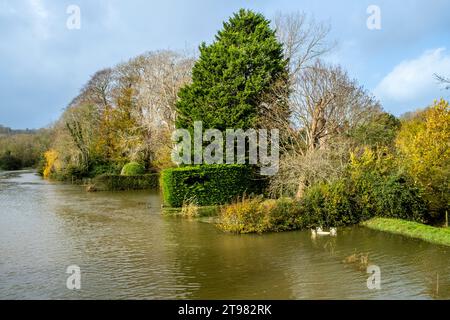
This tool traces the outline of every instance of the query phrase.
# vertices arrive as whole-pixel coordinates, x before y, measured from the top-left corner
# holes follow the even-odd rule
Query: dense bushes
[[[220,221],[218,225],[222,230],[237,233],[257,233],[286,231],[320,226],[327,227],[339,227],[356,224],[374,217],[399,218],[423,223],[427,216],[426,205],[419,190],[405,183],[402,178],[390,177],[384,181],[379,181],[378,185],[368,186],[368,188],[374,188],[362,195],[356,193],[356,189],[352,188],[349,181],[340,180],[333,183],[316,185],[308,189],[302,199],[298,200],[283,198],[276,200],[265,200],[261,198],[247,199],[223,207],[220,214]]]
[[[3,170],[9,170],[13,171],[14,170],[18,170],[22,168],[22,162],[19,158],[12,155],[8,152],[7,152],[1,156],[0,157],[0,169]]]
[[[98,161],[92,164],[87,175],[90,177],[96,177],[102,175],[118,175],[120,174],[123,167],[121,163],[120,163]]]
[[[38,166],[38,173],[46,178],[49,178],[60,181],[81,181],[88,178],[94,178],[103,175],[108,175],[112,176],[119,175],[124,165],[119,163],[106,162],[99,160],[92,161],[88,167],[78,164],[70,163],[64,166],[62,165],[61,156],[56,150],[48,150],[43,156]]]
[[[284,198],[277,200],[248,199],[224,207],[221,211],[221,220],[219,227],[226,231],[244,233],[293,230],[317,226],[330,227],[339,227],[355,224],[376,217],[398,218],[418,222],[427,222],[429,218],[427,204],[422,195],[422,190],[414,184],[410,177],[399,170],[395,159],[387,153],[385,149],[374,150],[366,149],[359,155],[353,155],[346,173],[342,178],[326,183],[318,183],[308,188],[302,198],[297,200],[291,200]]]
[[[373,217],[380,217],[399,218],[419,222],[425,222],[428,218],[426,203],[422,197],[421,191],[410,183],[402,176],[389,176],[377,181],[365,181],[366,185],[364,191],[355,187],[355,181],[347,180],[342,179],[330,184],[321,184],[308,189],[301,201],[304,212],[309,216],[308,220],[311,225],[321,225],[329,227],[333,226],[337,227],[354,224],[367,220]]]
[[[201,206],[229,203],[244,194],[260,194],[264,185],[264,181],[259,180],[254,173],[252,168],[244,165],[205,165],[193,167],[191,166],[164,170],[161,175],[161,183],[165,205],[173,207],[181,207],[183,203],[186,199],[195,199],[196,203]]]
[[[358,223],[360,216],[356,211],[355,199],[349,191],[345,181],[339,180],[329,184],[318,184],[308,189],[301,201],[301,205],[305,213],[308,217],[308,221],[311,226],[327,226],[338,227]]]
[[[374,151],[366,148],[360,156],[352,155],[348,170],[347,181],[348,189],[355,200],[356,206],[356,210],[361,217],[360,220],[364,220],[376,216],[407,219],[422,222],[428,221],[427,205],[422,195],[422,189],[416,185],[410,176],[404,172],[398,159],[393,156],[387,149],[381,148]]]
[[[371,216],[383,217],[397,218],[421,222],[427,222],[429,218],[426,203],[423,198],[423,193],[421,189],[415,186],[408,176],[400,174],[396,174],[385,177],[379,181],[375,181],[369,190],[360,194],[356,193],[355,197],[363,198],[366,195],[372,202],[373,211]],[[360,207],[356,209],[362,211],[365,207]],[[370,216],[370,212],[366,215]]]
[[[134,176],[112,175],[102,175],[95,178],[93,180],[94,189],[98,191],[112,191],[133,190],[154,189],[158,188],[159,174],[146,174],[144,175]]]
[[[411,178],[400,170],[396,161],[384,148],[377,151],[366,149],[358,156],[353,154],[345,176],[333,182],[319,184],[309,188],[302,199],[302,205],[305,211],[310,217],[310,222],[316,225],[333,226],[339,226],[353,224],[375,217],[381,217],[398,218],[420,222],[428,221],[427,207],[422,195],[422,190],[415,185]]]

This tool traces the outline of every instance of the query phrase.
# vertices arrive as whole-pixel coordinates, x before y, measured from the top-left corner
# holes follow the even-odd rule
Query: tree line
[[[6,127],[0,126],[0,170],[16,170],[24,168],[34,168],[43,163],[43,153],[50,147],[51,135],[51,130],[47,129],[33,130],[14,130]]]

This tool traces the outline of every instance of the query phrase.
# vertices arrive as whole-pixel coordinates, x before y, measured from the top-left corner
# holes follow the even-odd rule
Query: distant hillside
[[[11,129],[11,128],[0,125],[0,136],[12,135],[17,134],[22,134],[27,133],[29,134],[36,133],[36,130],[24,129],[17,130],[15,129]]]

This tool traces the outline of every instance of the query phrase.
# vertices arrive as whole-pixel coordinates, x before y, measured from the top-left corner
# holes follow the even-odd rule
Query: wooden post
[[[439,273],[437,273],[436,286],[436,297],[439,297]]]
[[[446,223],[445,225],[448,229],[448,212],[446,209]]]

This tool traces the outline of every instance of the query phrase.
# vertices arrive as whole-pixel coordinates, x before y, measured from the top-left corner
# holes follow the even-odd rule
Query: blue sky
[[[450,1],[442,0],[363,1],[359,0],[330,1],[324,0],[307,1],[291,0],[191,0],[187,1],[175,0],[156,1],[142,0],[62,0],[0,0],[0,124],[16,128],[36,128],[45,126],[58,119],[62,110],[94,72],[102,68],[114,65],[146,51],[162,49],[182,49],[194,50],[201,41],[210,42],[225,20],[235,11],[242,7],[256,10],[271,18],[278,12],[302,11],[313,16],[316,20],[330,23],[332,30],[329,39],[337,41],[338,45],[326,58],[329,62],[340,64],[367,89],[374,93],[386,110],[397,115],[429,104],[437,97],[449,98],[450,92],[441,89],[433,77],[434,72],[450,76]],[[65,26],[68,15],[65,11],[69,5],[78,5],[81,10],[81,30],[70,30]],[[366,11],[369,5],[377,5],[381,10],[381,30],[369,30],[365,24],[369,15]]]

